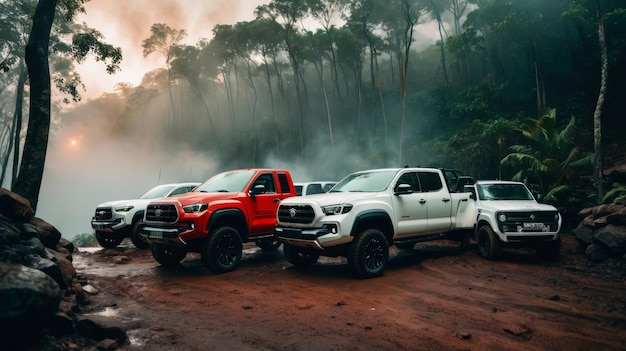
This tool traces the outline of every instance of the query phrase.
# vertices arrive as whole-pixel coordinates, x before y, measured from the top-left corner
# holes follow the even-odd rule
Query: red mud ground
[[[311,270],[303,271],[295,268],[286,261],[281,249],[272,253],[262,252],[247,244],[240,266],[233,272],[219,275],[213,274],[203,267],[197,255],[190,253],[177,270],[169,270],[159,266],[147,250],[137,250],[131,245],[112,250],[82,251],[74,254],[74,263],[80,278],[86,280],[100,292],[92,297],[86,311],[109,315],[124,323],[128,327],[129,342],[119,348],[126,350],[499,350],[626,350],[626,276],[624,260],[598,264],[589,262],[572,236],[564,235],[561,260],[552,263],[540,262],[533,251],[508,251],[500,261],[492,262],[479,257],[474,246],[469,252],[461,253],[456,244],[444,241],[420,244],[413,250],[399,252],[394,248],[385,274],[379,278],[360,280],[352,277],[343,259],[322,258]]]

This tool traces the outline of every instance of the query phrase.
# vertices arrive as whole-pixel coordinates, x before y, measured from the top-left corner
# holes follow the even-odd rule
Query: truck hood
[[[497,201],[481,201],[475,205],[478,208],[493,211],[526,212],[531,211],[556,211],[557,209],[551,205],[538,203],[532,200],[514,200],[510,201],[502,200]]]
[[[145,208],[149,202],[153,201],[153,199],[131,199],[127,200],[121,200],[111,201],[99,204],[97,207],[120,207],[133,206],[136,208]]]
[[[288,205],[292,204],[315,203],[320,207],[324,206],[348,203],[352,203],[361,199],[372,199],[376,193],[366,192],[332,192],[330,193],[325,193],[294,197],[288,198],[282,201],[281,204]]]
[[[233,193],[225,192],[212,193],[196,192],[190,192],[185,194],[184,194],[167,198],[153,200],[150,202],[157,203],[179,203],[183,206],[195,204],[200,203],[208,203],[219,200],[228,199],[232,199],[235,197]]]

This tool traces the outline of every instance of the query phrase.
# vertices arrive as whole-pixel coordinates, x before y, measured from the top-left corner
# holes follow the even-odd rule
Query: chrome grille
[[[109,220],[113,218],[113,212],[111,207],[97,207],[95,213],[94,217],[96,221]]]
[[[315,217],[314,211],[312,207],[308,205],[281,205],[278,210],[278,217],[280,222],[287,223],[292,223],[307,224],[312,223]]]
[[[146,220],[151,221],[172,223],[178,221],[178,212],[175,205],[171,204],[148,204],[146,211]]]

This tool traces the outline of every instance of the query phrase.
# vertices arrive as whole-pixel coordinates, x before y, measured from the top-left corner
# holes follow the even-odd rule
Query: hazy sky
[[[62,129],[53,131],[49,145],[44,176],[36,215],[56,226],[66,238],[71,239],[77,234],[91,232],[90,220],[98,204],[106,201],[136,198],[154,185],[170,182],[194,180],[201,181],[213,173],[214,163],[184,150],[176,150],[176,156],[164,155],[156,150],[138,150],[134,145],[123,145],[94,138],[93,129],[98,129],[85,114],[83,124],[64,125]],[[79,70],[87,91],[83,94],[84,100],[114,91],[115,84],[122,82],[138,85],[146,72],[163,65],[163,58],[156,53],[144,59],[142,51],[142,41],[150,36],[150,26],[155,23],[164,23],[175,29],[185,29],[188,34],[185,43],[194,44],[201,38],[211,38],[213,26],[220,24],[230,24],[253,19],[255,7],[270,1],[255,0],[92,0],[86,4],[86,15],[82,15],[78,20],[100,31],[108,43],[122,48],[123,54],[122,71],[114,75],[107,75],[103,63],[90,60],[80,66]]]
[[[86,5],[86,14],[79,17],[78,22],[83,22],[101,32],[108,43],[122,48],[123,59],[121,72],[114,75],[107,75],[103,63],[90,60],[81,65],[79,69],[87,90],[84,94],[86,98],[99,96],[104,92],[112,92],[117,83],[127,82],[137,86],[146,72],[164,65],[164,58],[156,53],[144,58],[142,51],[142,42],[150,36],[150,27],[156,23],[164,23],[175,29],[183,29],[187,31],[188,37],[182,42],[193,45],[201,38],[210,38],[215,24],[234,24],[240,21],[253,20],[254,10],[259,5],[269,3],[269,0],[115,0],[91,0]]]
[[[182,145],[168,153],[158,149],[159,139],[153,142],[154,148],[142,149],[137,145],[120,144],[101,137],[103,126],[98,125],[96,114],[108,113],[106,106],[97,111],[80,111],[79,122],[64,124],[61,129],[52,131],[48,151],[44,176],[36,215],[46,220],[59,229],[65,238],[71,239],[78,234],[92,232],[90,220],[98,204],[106,201],[136,198],[154,185],[182,181],[201,181],[214,174],[216,166],[213,161],[188,150]],[[189,36],[182,42],[193,45],[201,38],[211,39],[213,27],[218,24],[232,24],[253,19],[255,8],[271,0],[91,0],[85,5],[86,13],[77,20],[103,33],[106,42],[122,48],[123,60],[120,72],[114,75],[107,75],[103,63],[89,60],[80,66],[79,70],[86,88],[82,98],[86,101],[114,91],[116,84],[124,82],[137,87],[145,73],[164,65],[164,58],[155,53],[144,59],[142,51],[142,42],[150,36],[150,27],[156,23],[164,23],[175,29],[185,29]],[[416,35],[415,48],[430,44],[436,39],[436,28],[430,24]],[[309,180],[306,172],[293,165],[283,165],[276,161],[271,163],[273,167],[283,167],[289,169],[296,180],[303,181]]]

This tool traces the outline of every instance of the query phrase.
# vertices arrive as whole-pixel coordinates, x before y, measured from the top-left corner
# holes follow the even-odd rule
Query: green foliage
[[[97,240],[94,233],[83,233],[75,235],[70,241],[76,246],[79,247],[91,247],[98,246]]]
[[[616,200],[622,200],[626,199],[626,185],[618,185],[607,191],[603,199],[602,200],[603,203],[611,203],[615,201]]]

